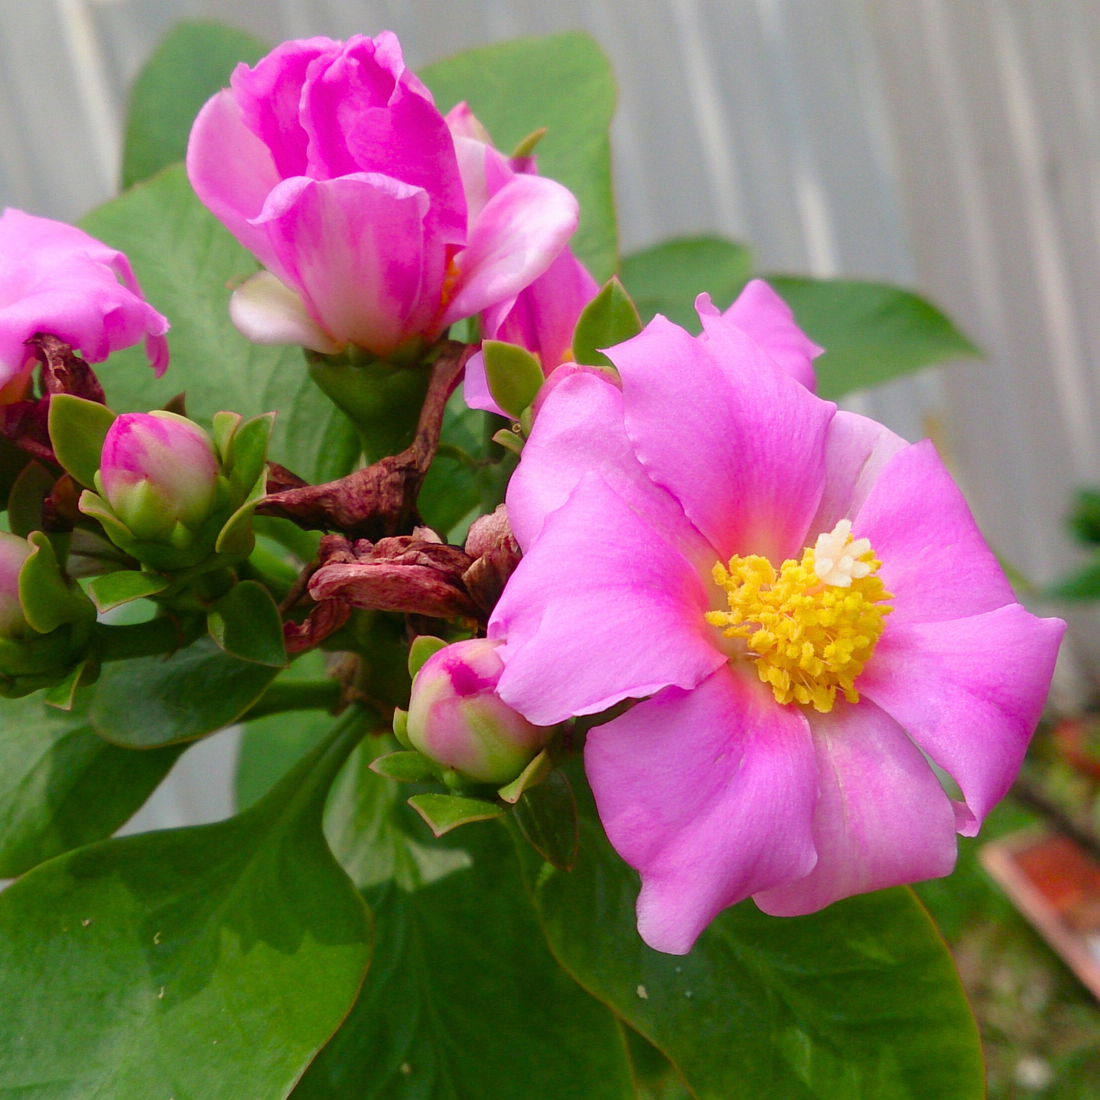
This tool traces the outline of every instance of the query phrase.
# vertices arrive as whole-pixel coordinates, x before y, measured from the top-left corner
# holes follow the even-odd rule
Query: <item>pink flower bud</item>
[[[219,467],[212,443],[205,430],[186,418],[164,411],[120,415],[109,429],[102,449],[99,475],[102,492],[116,514],[139,540],[158,540],[170,534],[179,523],[188,528],[198,527],[209,515],[214,504]]]
[[[21,636],[27,628],[19,596],[19,573],[32,549],[25,539],[10,533],[0,532],[0,638],[11,638]]]
[[[504,666],[496,651],[497,643],[487,639],[473,639],[452,644],[433,655],[419,671],[414,682],[407,724],[408,739],[427,758],[484,783],[503,784],[513,781],[548,741],[553,728],[534,726],[499,698],[495,690]]]

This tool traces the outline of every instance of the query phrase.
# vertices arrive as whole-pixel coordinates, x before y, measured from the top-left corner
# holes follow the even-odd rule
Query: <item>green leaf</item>
[[[277,411],[269,457],[311,481],[326,481],[349,472],[360,450],[354,428],[311,381],[301,349],[254,346],[238,334],[228,316],[230,290],[258,269],[257,263],[201,204],[191,189],[182,166],[171,167],[89,214],[80,225],[102,241],[127,253],[149,301],[171,319],[171,364],[163,379],[154,379],[140,347],[121,351],[96,368],[112,408],[125,412],[161,406],[186,385],[188,415],[210,430],[215,413],[229,408],[247,417]]]
[[[371,764],[371,770],[384,777],[395,781],[419,783],[439,781],[439,769],[417,751],[399,751],[376,757]]]
[[[43,527],[43,506],[54,487],[57,478],[36,461],[29,461],[13,482],[8,499],[8,526],[11,533],[24,537]]]
[[[1067,528],[1076,539],[1085,544],[1100,544],[1100,491],[1090,488],[1076,490],[1073,500],[1071,513],[1066,520]]]
[[[942,938],[910,890],[899,888],[851,898],[804,918],[772,918],[747,901],[718,915],[688,956],[665,955],[647,948],[634,930],[638,876],[611,851],[587,790],[581,800],[582,839],[579,860],[571,872],[556,871],[522,844],[517,846],[540,921],[557,959],[576,979],[650,1041],[675,1065],[698,1100],[758,1100],[763,1096],[851,1100],[979,1100],[985,1093],[977,1028]],[[573,771],[574,786],[584,783],[582,774]]]
[[[1044,598],[1075,602],[1089,602],[1100,599],[1100,559],[1057,580],[1043,590],[1041,594]]]
[[[155,595],[169,587],[172,582],[170,578],[154,573],[136,570],[120,570],[94,578],[88,585],[88,591],[98,611],[102,613],[135,600]]]
[[[95,485],[95,474],[99,470],[103,443],[107,433],[116,418],[116,414],[103,405],[68,394],[56,394],[51,398],[48,417],[49,434],[55,454],[62,467],[80,484],[90,488]]]
[[[410,645],[407,666],[410,677],[415,678],[423,664],[433,655],[446,647],[448,643],[444,639],[429,635],[423,634],[417,636]]]
[[[439,837],[462,825],[503,816],[506,810],[498,804],[480,799],[448,794],[426,793],[412,796],[408,801],[430,827],[435,835]]]
[[[246,580],[235,585],[213,605],[208,616],[208,627],[210,635],[220,648],[230,655],[255,664],[280,668],[286,667],[288,663],[280,614],[271,595],[265,587],[256,581]]]
[[[617,265],[617,235],[611,180],[609,129],[617,95],[609,61],[594,40],[585,33],[573,32],[541,38],[525,38],[471,50],[421,69],[419,75],[431,90],[440,109],[445,112],[464,99],[490,133],[498,149],[509,150],[535,130],[545,127],[547,132],[538,147],[540,173],[563,183],[580,202],[581,221],[570,246],[601,284],[614,273]]]
[[[108,744],[94,733],[87,718],[88,691],[78,693],[75,706],[68,713],[44,704],[43,693],[3,701],[0,725],[0,878],[16,877],[45,860],[110,836],[136,812],[166,775],[184,748],[176,746],[141,753]]]
[[[39,531],[31,534],[28,539],[34,549],[24,562],[19,573],[19,596],[25,618],[33,629],[43,634],[49,633],[63,624],[95,619],[95,613],[92,603],[74,583],[71,587],[62,576],[53,545],[45,534]]]
[[[97,683],[90,713],[92,728],[110,742],[134,748],[146,748],[198,738],[233,723],[257,700],[278,673],[276,668],[241,660],[222,651],[210,637],[203,637],[168,658],[153,656],[107,665]]]
[[[574,331],[572,344],[575,361],[581,364],[611,367],[611,361],[597,349],[611,347],[633,337],[641,331],[642,325],[638,310],[618,279],[614,276],[583,310]]]
[[[533,403],[544,380],[543,372],[537,359],[525,349],[519,346],[496,340],[485,340],[482,346],[487,381],[489,389],[496,404],[513,418],[517,418]]]
[[[723,311],[729,307],[751,276],[752,254],[747,247],[721,238],[700,236],[667,241],[623,259],[620,276],[635,303],[643,321],[647,323],[658,312],[696,335],[702,329],[693,305],[697,295],[704,291],[709,293],[714,304]]]
[[[157,832],[96,844],[49,862],[19,880],[0,897],[0,1094],[32,1093],[43,1100],[74,1100],[87,1097],[148,1098],[284,1097],[354,1003],[370,956],[370,914],[325,846],[321,829],[322,805],[331,780],[359,736],[356,716],[342,726],[262,802],[241,816],[214,825]]]
[[[236,427],[227,443],[226,452],[227,462],[230,468],[229,479],[234,490],[243,496],[249,495],[264,470],[267,450],[275,414],[267,413],[245,421]]]
[[[128,106],[121,183],[126,188],[151,176],[165,166],[184,158],[192,123],[205,101],[228,83],[230,75],[237,62],[243,61],[253,64],[268,51],[268,47],[244,32],[215,22],[189,21],[176,24],[165,36],[132,85]]]
[[[849,280],[765,276],[766,280],[791,307],[797,321],[809,337],[826,350],[814,363],[820,396],[830,399],[954,358],[979,356],[980,352],[938,308],[912,292],[882,284]]]
[[[371,869],[372,887],[365,892],[375,914],[375,965],[347,1022],[317,1058],[293,1094],[293,1100],[380,1100],[384,1097],[432,1100],[633,1100],[635,1094],[612,1014],[581,990],[556,964],[541,937],[503,830],[491,825],[474,826],[439,842],[400,799],[398,786],[368,771],[371,744],[363,744],[340,778],[329,805],[329,833],[358,838],[358,867]]]
[[[580,838],[577,802],[566,774],[560,769],[551,772],[545,783],[525,791],[514,807],[513,819],[525,839],[538,854],[554,867],[564,870],[572,869],[578,857]]]

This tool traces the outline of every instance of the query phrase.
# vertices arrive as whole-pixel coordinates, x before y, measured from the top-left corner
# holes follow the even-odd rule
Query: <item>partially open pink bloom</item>
[[[40,331],[58,337],[93,363],[105,360],[112,352],[144,340],[146,352],[158,377],[168,365],[167,320],[146,302],[126,256],[73,226],[8,208],[0,216],[0,402],[18,399],[34,365],[34,355],[25,342]]]
[[[582,311],[600,287],[567,245],[543,273],[518,294],[500,301],[485,310],[481,317],[481,337],[516,344],[535,354],[548,377],[561,364],[571,361],[573,332]],[[455,139],[465,190],[472,209],[485,202],[520,175],[535,175],[535,157],[509,158],[492,147],[487,133],[465,103],[458,104],[446,117]],[[490,394],[480,351],[466,365],[463,395],[468,406],[504,415]]]
[[[591,374],[573,374],[554,388],[539,413],[508,493],[508,513],[524,555],[489,624],[506,666],[498,687],[501,697],[538,725],[601,712],[622,699],[643,700],[588,735],[584,761],[602,820],[615,849],[642,874],[638,916],[641,937],[658,950],[684,954],[718,911],[749,896],[772,915],[806,914],[851,894],[950,873],[956,856],[955,832],[972,836],[1017,772],[1047,692],[1064,623],[1035,617],[1020,606],[931,443],[909,445],[882,426],[816,398],[804,384],[810,351],[782,324],[752,333],[709,312],[701,301],[705,334],[698,339],[659,316],[636,338],[609,350],[622,388]],[[929,759],[954,778],[964,798],[956,803],[944,792]],[[764,350],[779,332],[790,353],[784,358]]]
[[[214,504],[219,468],[211,439],[197,423],[169,412],[121,414],[111,425],[103,444],[99,474],[103,495],[116,513],[138,539],[151,540],[169,536],[179,523],[188,528],[198,527],[209,515]]]
[[[239,64],[230,85],[207,102],[193,126],[187,157],[188,175],[201,200],[267,268],[234,292],[230,314],[243,334],[258,343],[296,343],[329,354],[350,343],[383,357],[415,337],[433,340],[453,322],[513,297],[547,269],[577,225],[577,200],[560,184],[530,176],[516,176],[484,202],[469,201],[452,135],[426,87],[405,66],[396,36],[386,31],[374,39],[357,35],[343,43],[320,37],[283,43],[253,68]]]

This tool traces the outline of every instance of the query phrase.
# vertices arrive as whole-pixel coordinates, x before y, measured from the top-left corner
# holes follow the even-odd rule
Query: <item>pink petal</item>
[[[996,559],[981,536],[963,496],[928,440],[900,451],[886,462],[863,504],[853,518],[853,537],[868,537],[876,556],[883,562],[878,574],[894,597],[891,623],[955,620],[989,611],[1014,602],[1014,595]]]
[[[898,622],[890,615],[882,637],[855,686],[861,694],[879,705],[905,729],[918,746],[957,781],[974,820],[967,833],[973,835],[990,809],[1004,796],[1015,777],[1045,701],[1065,623],[1056,619],[1039,619],[1014,602],[988,612],[948,622]]]
[[[507,495],[509,517],[516,540],[526,552],[534,543],[548,515],[563,505],[579,482],[590,472],[597,473],[620,499],[706,574],[713,567],[718,555],[685,517],[678,503],[667,491],[654,484],[637,458],[624,430],[622,393],[608,379],[591,373],[576,373],[566,377],[555,386],[540,408],[520,463],[509,484]]]
[[[397,40],[389,31],[373,39],[358,34],[347,41],[339,55],[319,57],[311,66],[301,96],[301,122],[309,137],[309,174],[323,180],[361,173],[383,174],[425,191],[431,201],[425,220],[428,235],[442,244],[461,244],[466,242],[467,215],[464,195],[451,132],[424,86],[406,69]]]
[[[622,377],[627,432],[651,478],[679,499],[688,517],[726,560],[733,554],[761,554],[777,562],[800,553],[824,488],[826,432],[836,406],[818,399],[776,367],[751,339],[731,327],[722,348],[723,362],[716,360],[707,345],[659,315],[636,337],[607,351]]]
[[[565,360],[572,358],[573,333],[582,311],[600,289],[596,282],[567,246],[544,273],[517,296],[511,308],[490,332],[487,326],[485,333],[489,338],[504,340],[524,347],[539,356],[545,373],[549,373]]]
[[[360,174],[327,181],[315,181],[301,177],[283,182],[273,191],[256,225],[265,229],[289,278],[282,280],[299,292],[320,326],[340,343],[348,341],[384,356],[409,336],[424,329],[439,299],[444,259],[442,247],[425,241],[423,225],[429,202],[426,192],[383,176]]]
[[[552,725],[574,715],[600,712],[623,698],[645,696],[671,684],[691,688],[726,660],[713,643],[719,635],[704,620],[708,597],[695,568],[595,474],[589,474],[578,484],[565,504],[548,518],[538,539],[522,558],[489,622],[489,637],[507,642],[500,652],[506,666],[498,690],[503,699],[537,725]]]
[[[826,468],[825,489],[817,513],[810,525],[810,532],[827,532],[832,530],[840,519],[853,517],[859,511],[886,464],[894,455],[910,446],[907,441],[875,421],[840,409],[831,421],[826,439]]]
[[[285,285],[268,271],[260,271],[248,279],[232,293],[229,306],[230,317],[238,331],[250,341],[262,345],[296,345],[326,354],[338,353],[341,346],[326,333],[310,315],[300,295]]]
[[[824,351],[806,336],[798,326],[790,308],[766,282],[756,278],[749,282],[726,312],[720,315],[706,294],[700,296],[695,305],[708,339],[721,340],[726,329],[732,325],[748,335],[785,372],[812,391],[817,387],[812,361]]]
[[[484,354],[480,349],[466,363],[463,385],[463,400],[469,408],[490,412],[502,416],[508,416],[495,402],[489,389],[484,362]]]
[[[247,128],[239,106],[230,91],[224,90],[208,100],[199,113],[190,133],[186,162],[188,177],[199,199],[229,230],[238,241],[285,281],[286,277],[263,229],[252,221],[259,217],[270,192],[279,182],[280,176],[271,153],[265,144]]]
[[[801,710],[776,704],[769,689],[753,677],[724,667],[689,692],[670,688],[611,722],[590,731],[585,748],[585,767],[608,838],[622,857],[642,874],[642,889],[637,904],[639,934],[655,950],[685,955],[708,923],[723,909],[751,895],[807,876],[817,860],[811,831],[816,780],[813,742]]]
[[[445,326],[517,294],[547,270],[576,228],[579,212],[577,201],[569,191],[552,180],[532,176],[518,175],[491,198],[471,233],[467,247],[456,256],[455,262],[458,272],[455,295],[447,307],[441,323]]]
[[[893,719],[866,699],[855,705],[839,702],[830,714],[807,713],[817,758],[817,800],[813,822],[813,841],[819,860],[806,878],[756,894],[753,899],[764,912],[782,917],[812,913],[841,898],[890,886],[944,876],[953,870],[957,852],[953,806],[924,757]]]

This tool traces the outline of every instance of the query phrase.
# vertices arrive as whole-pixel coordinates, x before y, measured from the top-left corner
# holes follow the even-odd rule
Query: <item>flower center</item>
[[[707,612],[706,622],[723,629],[726,637],[744,639],[747,657],[755,661],[759,678],[770,686],[778,703],[810,704],[821,713],[832,711],[838,689],[851,704],[860,699],[853,685],[881,636],[891,597],[876,574],[880,566],[867,539],[852,540],[850,520],[841,520],[831,532],[820,535],[813,548],[805,548],[801,561],[785,560],[778,572],[767,558],[755,555],[731,558],[727,567],[717,562],[712,573],[715,583],[724,589],[730,610]]]

